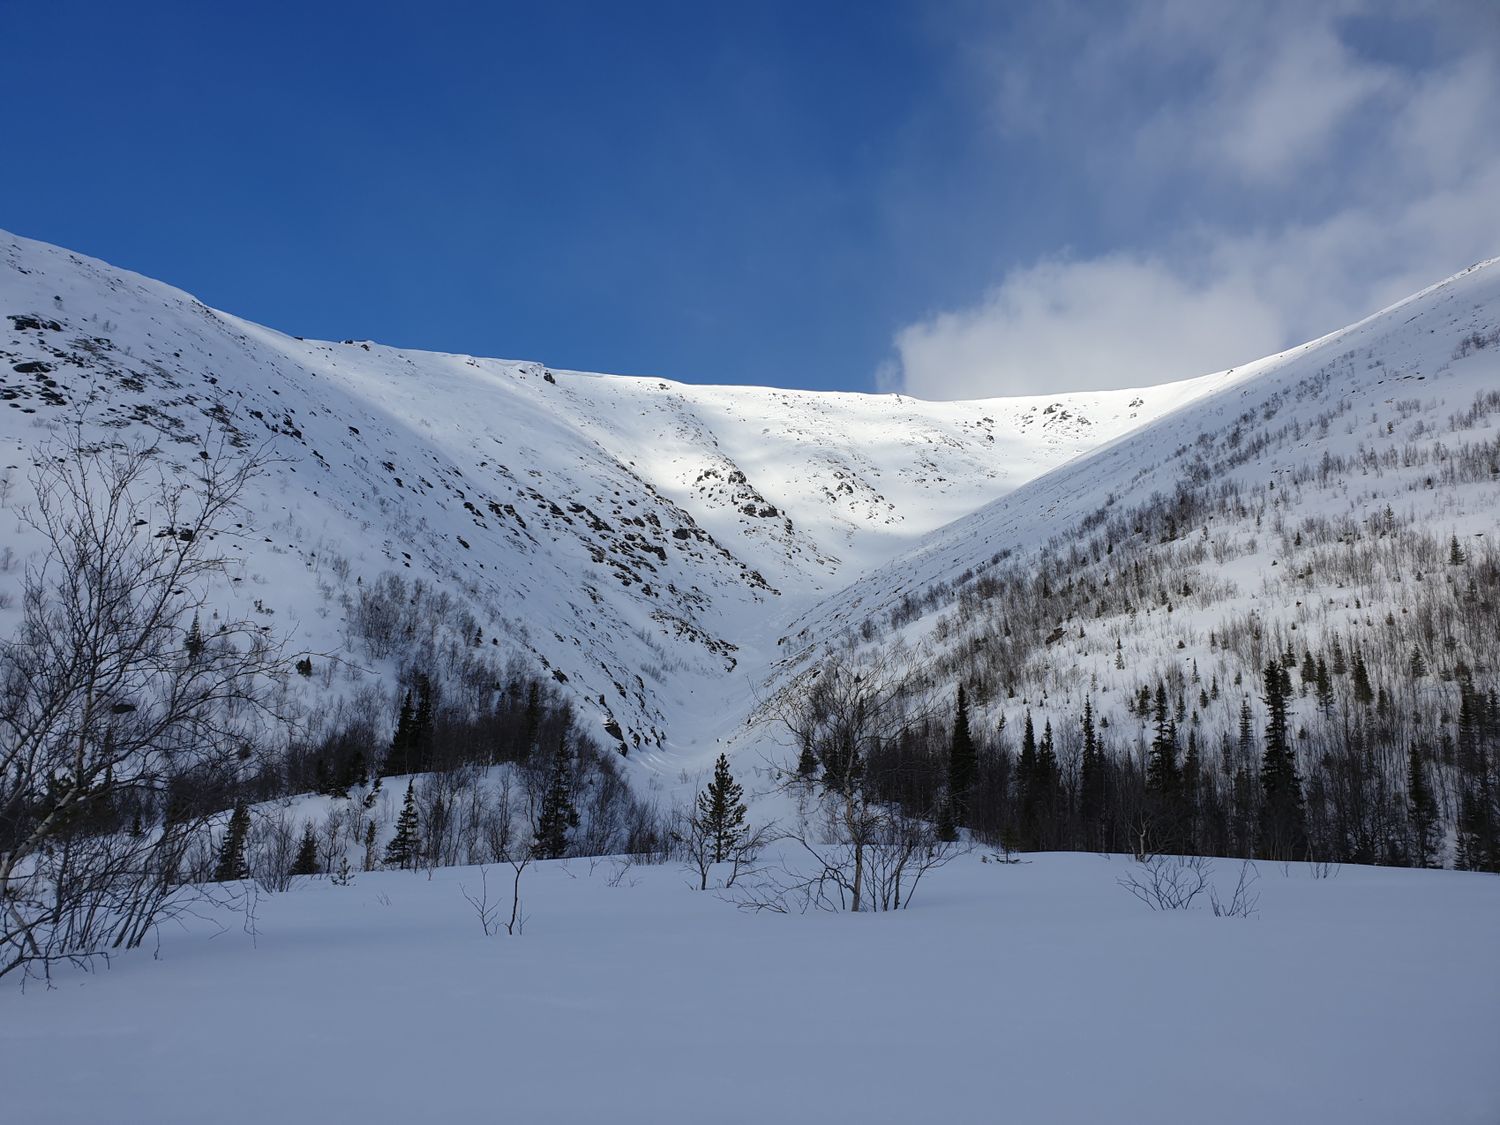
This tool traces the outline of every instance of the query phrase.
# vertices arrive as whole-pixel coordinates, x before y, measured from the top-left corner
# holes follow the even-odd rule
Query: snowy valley
[[[141,482],[190,501],[216,465],[253,457],[258,471],[197,544],[171,508],[146,498],[109,534],[141,560],[201,548],[213,562],[183,578],[168,662],[109,695],[68,700],[49,747],[153,737],[133,730],[183,665],[240,668],[275,723],[237,697],[208,695],[191,733],[222,751],[222,774],[121,768],[128,800],[64,756],[0,770],[0,891],[39,913],[93,846],[164,903],[188,885],[205,895],[149,926],[94,884],[85,943],[47,955],[29,943],[46,925],[4,923],[20,988],[0,998],[0,1085],[26,1121],[226,1119],[444,1120],[481,1109],[536,1120],[845,1120],[1494,1121],[1500,1097],[1492,1049],[1500,1034],[1500,466],[1500,261],[1483,263],[1341,331],[1259,362],[1162,387],[961,402],[682,383],[287,335],[209,308],[181,291],[56,247],[0,233],[0,620],[12,733],[33,715],[45,617],[36,603],[49,542],[34,516],[77,450],[137,449]],[[53,1056],[85,1035],[95,1051],[59,1098]],[[739,779],[716,813],[696,801],[717,762]],[[745,847],[723,821],[739,801],[759,846]],[[732,1108],[697,1113],[727,1082],[739,1093]]]

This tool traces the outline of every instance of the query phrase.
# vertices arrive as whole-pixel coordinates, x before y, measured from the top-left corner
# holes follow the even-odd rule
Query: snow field
[[[1259,865],[1259,912],[1252,918],[1216,918],[1201,901],[1190,912],[1152,913],[1115,883],[1137,865],[1127,857],[1045,854],[1008,866],[972,854],[928,876],[910,910],[890,915],[751,914],[690,887],[682,869],[579,860],[537,864],[524,875],[525,934],[485,937],[460,888],[479,890],[479,868],[360,874],[350,888],[315,879],[260,901],[251,938],[242,916],[228,913],[164,932],[159,958],[123,957],[106,973],[62,972],[52,992],[35,987],[0,1004],[0,1074],[9,1120],[48,1123],[519,1120],[544,1122],[1085,1121],[1145,1122],[1492,1123],[1500,1111],[1500,982],[1492,960],[1500,937],[1500,882],[1483,875],[1344,867],[1321,879],[1304,866]],[[1216,880],[1227,894],[1239,864],[1218,860]],[[491,867],[490,892],[508,893],[508,868]]]

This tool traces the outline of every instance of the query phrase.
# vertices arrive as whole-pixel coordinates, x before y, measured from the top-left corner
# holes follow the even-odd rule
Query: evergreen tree
[[[1361,651],[1356,650],[1354,655],[1353,672],[1353,688],[1355,701],[1363,705],[1368,705],[1374,701],[1375,695]]]
[[[1239,717],[1238,738],[1238,745],[1242,763],[1249,763],[1254,745],[1254,730],[1252,713],[1247,696],[1242,701]]]
[[[317,840],[312,823],[308,821],[305,825],[303,834],[290,873],[294,875],[319,875]]]
[[[233,881],[248,878],[250,874],[247,864],[245,850],[251,822],[247,805],[242,800],[234,806],[218,856],[213,879],[220,882]]]
[[[349,789],[364,783],[367,769],[364,755],[362,751],[356,748],[353,753],[347,758],[339,779],[340,795],[346,795]]]
[[[1164,684],[1158,683],[1153,714],[1153,736],[1148,755],[1146,779],[1147,811],[1155,841],[1160,849],[1170,851],[1187,851],[1186,814],[1182,773],[1178,758],[1179,749],[1176,723],[1169,711],[1168,699]]]
[[[712,780],[704,791],[698,795],[696,816],[694,826],[710,850],[715,864],[731,858],[747,838],[749,831],[746,821],[747,807],[743,801],[743,789],[733,778],[725,755],[720,754],[716,763]]]
[[[1309,686],[1315,684],[1317,679],[1317,666],[1310,649],[1305,654],[1301,667],[1300,677],[1303,687],[1304,695]]]
[[[1035,847],[1048,848],[1057,846],[1061,838],[1059,832],[1062,820],[1063,805],[1061,789],[1061,773],[1056,754],[1053,730],[1049,719],[1044,722],[1043,734],[1037,745],[1034,773],[1030,788],[1032,796],[1033,816],[1031,838]]]
[[[409,780],[401,811],[397,818],[395,834],[387,846],[384,857],[384,865],[401,869],[410,868],[416,870],[419,857],[419,820],[416,807],[413,783]]]
[[[198,613],[195,611],[185,643],[185,651],[190,661],[196,662],[202,655],[206,648],[206,642],[202,631]]]
[[[1466,557],[1455,534],[1451,537],[1450,544],[1449,565],[1456,566],[1461,566],[1466,562]]]
[[[955,826],[968,823],[971,792],[977,776],[978,756],[969,728],[966,695],[961,683],[958,688],[956,710],[950,746],[948,776],[949,811]]]
[[[548,787],[542,801],[534,829],[533,856],[539,859],[556,859],[566,856],[569,842],[568,832],[579,825],[579,817],[571,798],[572,779],[571,772],[571,757],[564,743],[559,748],[554,758]]]
[[[1181,790],[1181,776],[1177,758],[1177,727],[1168,710],[1168,702],[1165,686],[1159,682],[1155,698],[1155,709],[1153,715],[1153,738],[1148,759],[1147,776],[1147,789],[1174,800]]]
[[[1039,827],[1041,796],[1039,783],[1038,754],[1032,717],[1029,710],[1026,715],[1021,751],[1016,774],[1018,821],[1018,838],[1023,848],[1035,848],[1039,846]]]
[[[533,679],[528,686],[527,698],[524,717],[526,749],[528,755],[535,750],[540,729],[542,711],[540,697],[540,685]]]
[[[1334,703],[1334,698],[1331,678],[1325,661],[1320,655],[1316,664],[1316,697],[1318,707],[1326,719],[1331,715]]]
[[[1500,808],[1496,801],[1496,789],[1486,769],[1477,776],[1466,781],[1462,788],[1457,826],[1457,842],[1454,865],[1462,870],[1500,872]]]
[[[413,720],[411,758],[414,772],[424,772],[432,768],[432,735],[435,705],[433,685],[427,675],[419,673],[417,677],[418,698]]]
[[[1286,671],[1273,659],[1266,667],[1264,674],[1265,700],[1269,712],[1261,770],[1262,802],[1260,821],[1260,853],[1266,859],[1289,860],[1305,858],[1307,840],[1302,789],[1293,751],[1289,741],[1287,712],[1288,696]]]
[[[1082,721],[1083,746],[1079,780],[1080,815],[1085,835],[1084,846],[1092,849],[1105,847],[1104,815],[1106,804],[1106,764],[1097,738],[1091,702],[1086,698]]]
[[[411,693],[409,689],[404,695],[392,741],[381,771],[382,776],[396,776],[413,773],[413,751],[415,740],[415,716]]]
[[[1196,731],[1189,728],[1182,778],[1183,841],[1185,850],[1191,853],[1196,851],[1199,845],[1198,832],[1198,818],[1203,796],[1203,764]]]
[[[429,677],[419,672],[415,677],[416,700],[410,688],[405,692],[389,751],[381,772],[385,776],[407,775],[427,771],[431,765],[431,733],[434,717],[433,688]]]
[[[1420,679],[1426,675],[1427,667],[1420,648],[1414,645],[1409,663],[1409,673],[1412,679]]]
[[[814,750],[811,738],[802,738],[796,770],[800,779],[811,781],[816,777],[819,767],[818,757]]]
[[[1427,868],[1441,867],[1440,844],[1440,829],[1436,801],[1426,777],[1422,755],[1417,744],[1413,741],[1409,752],[1407,808],[1412,840],[1411,857],[1413,866]]]

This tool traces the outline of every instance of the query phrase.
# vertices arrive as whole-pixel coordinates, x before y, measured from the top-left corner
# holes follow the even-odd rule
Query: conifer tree
[[[1248,699],[1246,696],[1242,701],[1239,717],[1238,736],[1238,744],[1242,763],[1249,763],[1254,744],[1254,731],[1252,714]]]
[[[1103,822],[1106,800],[1106,769],[1095,726],[1091,701],[1086,698],[1082,720],[1083,745],[1079,781],[1080,816],[1082,820],[1086,847],[1097,848],[1105,846]]]
[[[1181,777],[1177,757],[1178,746],[1176,724],[1169,713],[1167,697],[1164,685],[1159,683],[1156,694],[1153,718],[1153,739],[1151,744],[1147,770],[1147,788],[1166,797],[1175,798],[1181,787]]]
[[[341,795],[346,795],[349,789],[364,783],[366,779],[366,762],[363,752],[357,748],[346,761],[343,769],[339,778],[339,786],[342,791]]]
[[[1285,670],[1273,659],[1266,667],[1264,674],[1265,699],[1268,711],[1261,775],[1263,801],[1260,824],[1260,852],[1266,858],[1277,860],[1304,859],[1306,848],[1306,826],[1301,781],[1289,740],[1287,711],[1288,699]]]
[[[1196,730],[1189,729],[1182,775],[1183,842],[1186,850],[1191,853],[1196,851],[1199,844],[1198,835],[1198,820],[1203,796],[1202,789],[1203,765]]]
[[[1409,673],[1412,679],[1420,679],[1426,675],[1427,667],[1420,648],[1414,644],[1409,664]]]
[[[1363,705],[1368,705],[1374,701],[1375,695],[1361,651],[1355,650],[1353,668],[1353,688],[1355,701]]]
[[[234,806],[217,859],[214,876],[215,881],[224,882],[244,879],[250,876],[246,860],[245,848],[250,828],[250,813],[245,803],[241,801]]]
[[[1334,698],[1331,678],[1325,660],[1320,655],[1316,664],[1316,696],[1318,708],[1327,719],[1332,713]]]
[[[411,755],[412,772],[424,772],[432,767],[432,731],[434,723],[434,688],[427,675],[419,673],[417,677],[418,698],[413,720]]]
[[[1462,870],[1500,872],[1500,809],[1496,800],[1496,789],[1485,767],[1478,776],[1470,779],[1463,785],[1457,824],[1455,866]]]
[[[411,693],[409,689],[404,695],[392,741],[381,772],[382,776],[396,776],[414,772],[412,768],[413,747],[415,742],[414,711]]]
[[[1165,685],[1159,682],[1156,690],[1153,717],[1153,736],[1147,761],[1146,784],[1149,816],[1158,845],[1167,850],[1186,851],[1183,779],[1178,757],[1179,748],[1176,722],[1171,715]]]
[[[540,687],[537,681],[531,680],[528,686],[527,698],[524,717],[526,749],[528,755],[535,750],[540,729],[541,717]]]
[[[1021,750],[1018,763],[1016,780],[1019,838],[1024,848],[1034,848],[1038,846],[1041,795],[1039,786],[1038,753],[1032,717],[1029,710],[1026,714]]]
[[[1426,777],[1422,755],[1417,744],[1413,741],[1409,752],[1407,808],[1412,840],[1411,858],[1413,866],[1425,868],[1440,867],[1440,831],[1436,801]]]
[[[1310,649],[1305,654],[1301,666],[1300,677],[1303,687],[1304,695],[1310,685],[1315,684],[1317,679],[1317,666]]]
[[[317,849],[317,841],[312,822],[308,820],[305,824],[299,847],[290,872],[293,875],[315,875],[320,873]]]
[[[202,655],[206,648],[206,642],[202,631],[198,613],[195,611],[185,643],[185,651],[190,661],[196,662]]]
[[[719,863],[731,858],[748,837],[747,807],[743,801],[742,787],[733,779],[725,754],[720,754],[716,762],[713,777],[706,789],[698,795],[694,828],[705,842],[714,862]]]
[[[542,801],[534,829],[533,856],[539,859],[557,859],[566,855],[569,842],[568,836],[570,829],[578,827],[579,817],[571,798],[571,759],[566,744],[562,744],[554,757],[548,788]]]
[[[387,846],[383,861],[389,867],[415,869],[417,865],[419,841],[419,820],[416,807],[413,783],[409,781],[401,811],[397,818],[395,834]]]
[[[957,704],[950,746],[948,776],[949,811],[954,825],[962,825],[968,822],[971,792],[977,776],[978,764],[977,752],[970,732],[965,688],[960,683],[957,694]]]
[[[801,740],[801,745],[796,769],[799,778],[810,781],[815,778],[819,768],[818,758],[814,750],[811,738],[805,737]]]

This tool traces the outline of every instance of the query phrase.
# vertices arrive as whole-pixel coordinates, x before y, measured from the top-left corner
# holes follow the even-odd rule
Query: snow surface
[[[254,938],[235,914],[164,932],[159,957],[125,956],[103,973],[63,972],[55,987],[0,997],[0,1078],[6,1120],[46,1123],[513,1120],[547,1122],[1156,1122],[1491,1125],[1500,1115],[1499,881],[1487,875],[1345,867],[1319,880],[1304,866],[1259,865],[1260,913],[1247,919],[1149,911],[1115,883],[1134,863],[1130,858],[1045,854],[1008,866],[968,856],[928,876],[910,910],[887,915],[749,914],[690,886],[677,867],[632,867],[578,860],[538,865],[524,876],[525,934],[486,938],[459,888],[479,890],[478,868],[359,875],[351,888],[311,880],[259,903]],[[1219,860],[1217,876],[1227,892],[1239,865]],[[492,893],[507,869],[490,868]]]
[[[165,434],[168,454],[187,467],[215,412],[278,459],[260,484],[241,543],[241,580],[215,600],[257,614],[300,647],[358,662],[345,635],[343,597],[386,570],[425,580],[465,600],[488,635],[558,676],[596,730],[615,720],[642,761],[670,772],[711,752],[723,715],[726,680],[747,702],[774,652],[779,623],[955,518],[1097,445],[1213,389],[1219,375],[1156,388],[933,404],[895,395],[860,395],[687,385],[666,380],[550,371],[539,364],[298,339],[208,308],[181,291],[64,250],[0,232],[0,475],[12,481],[7,508],[24,505],[27,466],[37,446],[82,401],[101,430]],[[19,592],[18,566],[0,577],[0,594]],[[389,680],[393,669],[365,660],[362,671]],[[16,528],[18,559],[37,547]]]
[[[196,918],[163,933],[159,958],[121,956],[107,972],[61,971],[54,989],[0,995],[0,1118],[33,1121],[441,1120],[474,1115],[560,1121],[1147,1121],[1488,1122],[1499,1120],[1500,884],[1487,875],[1346,868],[1330,879],[1262,864],[1256,918],[1152,913],[1116,885],[1129,859],[1046,855],[1012,866],[965,858],[929,877],[910,911],[887,916],[749,914],[689,888],[683,871],[599,863],[541,864],[527,875],[525,935],[484,937],[459,888],[479,883],[476,869],[359,875],[353,888],[313,880],[261,901],[253,939],[238,916]],[[99,429],[162,435],[168,458],[191,466],[209,414],[224,406],[233,425],[280,457],[253,498],[234,580],[214,596],[318,653],[343,653],[341,675],[301,686],[311,694],[393,682],[394,663],[351,653],[347,598],[388,570],[450,590],[503,647],[551,671],[593,724],[617,720],[630,737],[636,783],[685,791],[721,748],[748,785],[765,743],[744,721],[767,691],[897,603],[1002,551],[1038,554],[1093,512],[1171,492],[1201,447],[1220,448],[1230,430],[1292,429],[1236,479],[1253,488],[1321,453],[1446,439],[1445,418],[1500,382],[1499,348],[1456,357],[1455,342],[1500,321],[1500,268],[1480,266],[1335,336],[1240,369],[1157,389],[962,403],[683,384],[548,370],[539,364],[299,340],[207,308],[177,290],[56,248],[0,233],[0,630],[15,614],[21,561],[38,546],[14,519],[34,451],[84,399]],[[1494,535],[1500,484],[1431,490],[1398,471],[1338,481],[1339,502],[1295,515],[1421,508],[1447,533]],[[1270,578],[1270,534],[1220,576],[1237,589],[1213,614],[1285,599]],[[1136,628],[1137,643],[1181,661],[1200,655],[1157,621]],[[920,645],[935,633],[941,606],[883,640]],[[1206,612],[1181,631],[1196,646],[1215,618]]]
[[[1189,485],[1238,490],[1252,514],[1236,519],[1216,512],[1204,526],[1178,529],[1183,550],[1201,535],[1211,558],[1178,571],[1173,593],[1188,579],[1196,593],[1172,609],[1056,622],[1070,637],[1022,688],[1048,687],[1015,705],[1076,719],[1086,699],[1129,730],[1120,689],[1192,666],[1227,681],[1241,671],[1209,639],[1230,620],[1252,617],[1268,638],[1295,638],[1300,649],[1326,642],[1333,631],[1355,636],[1376,611],[1405,613],[1423,574],[1380,574],[1380,584],[1347,588],[1317,573],[1312,546],[1299,555],[1293,533],[1318,521],[1357,534],[1390,508],[1397,522],[1446,543],[1452,534],[1474,549],[1494,548],[1500,526],[1500,471],[1487,480],[1448,484],[1443,473],[1457,448],[1495,440],[1493,406],[1462,422],[1479,397],[1500,388],[1500,259],[1483,262],[1336,333],[1196,383],[1203,393],[945,525],[789,621],[771,670],[772,685],[787,686],[831,650],[858,645],[865,621],[881,628],[866,649],[885,652],[903,644],[913,665],[959,650],[999,622],[964,614],[946,595],[894,630],[883,628],[897,606],[934,588],[955,590],[996,559],[1054,573],[1090,540],[1083,521],[1099,523]],[[1220,706],[1226,728],[1236,721],[1240,695],[1227,691]],[[1482,674],[1493,671],[1498,656],[1491,647],[1476,660]],[[1113,668],[1118,639],[1131,668],[1124,676]],[[1110,561],[1096,558],[1093,578],[1108,577]],[[1318,467],[1331,456],[1348,464],[1332,473]],[[981,705],[979,722],[995,717]]]

